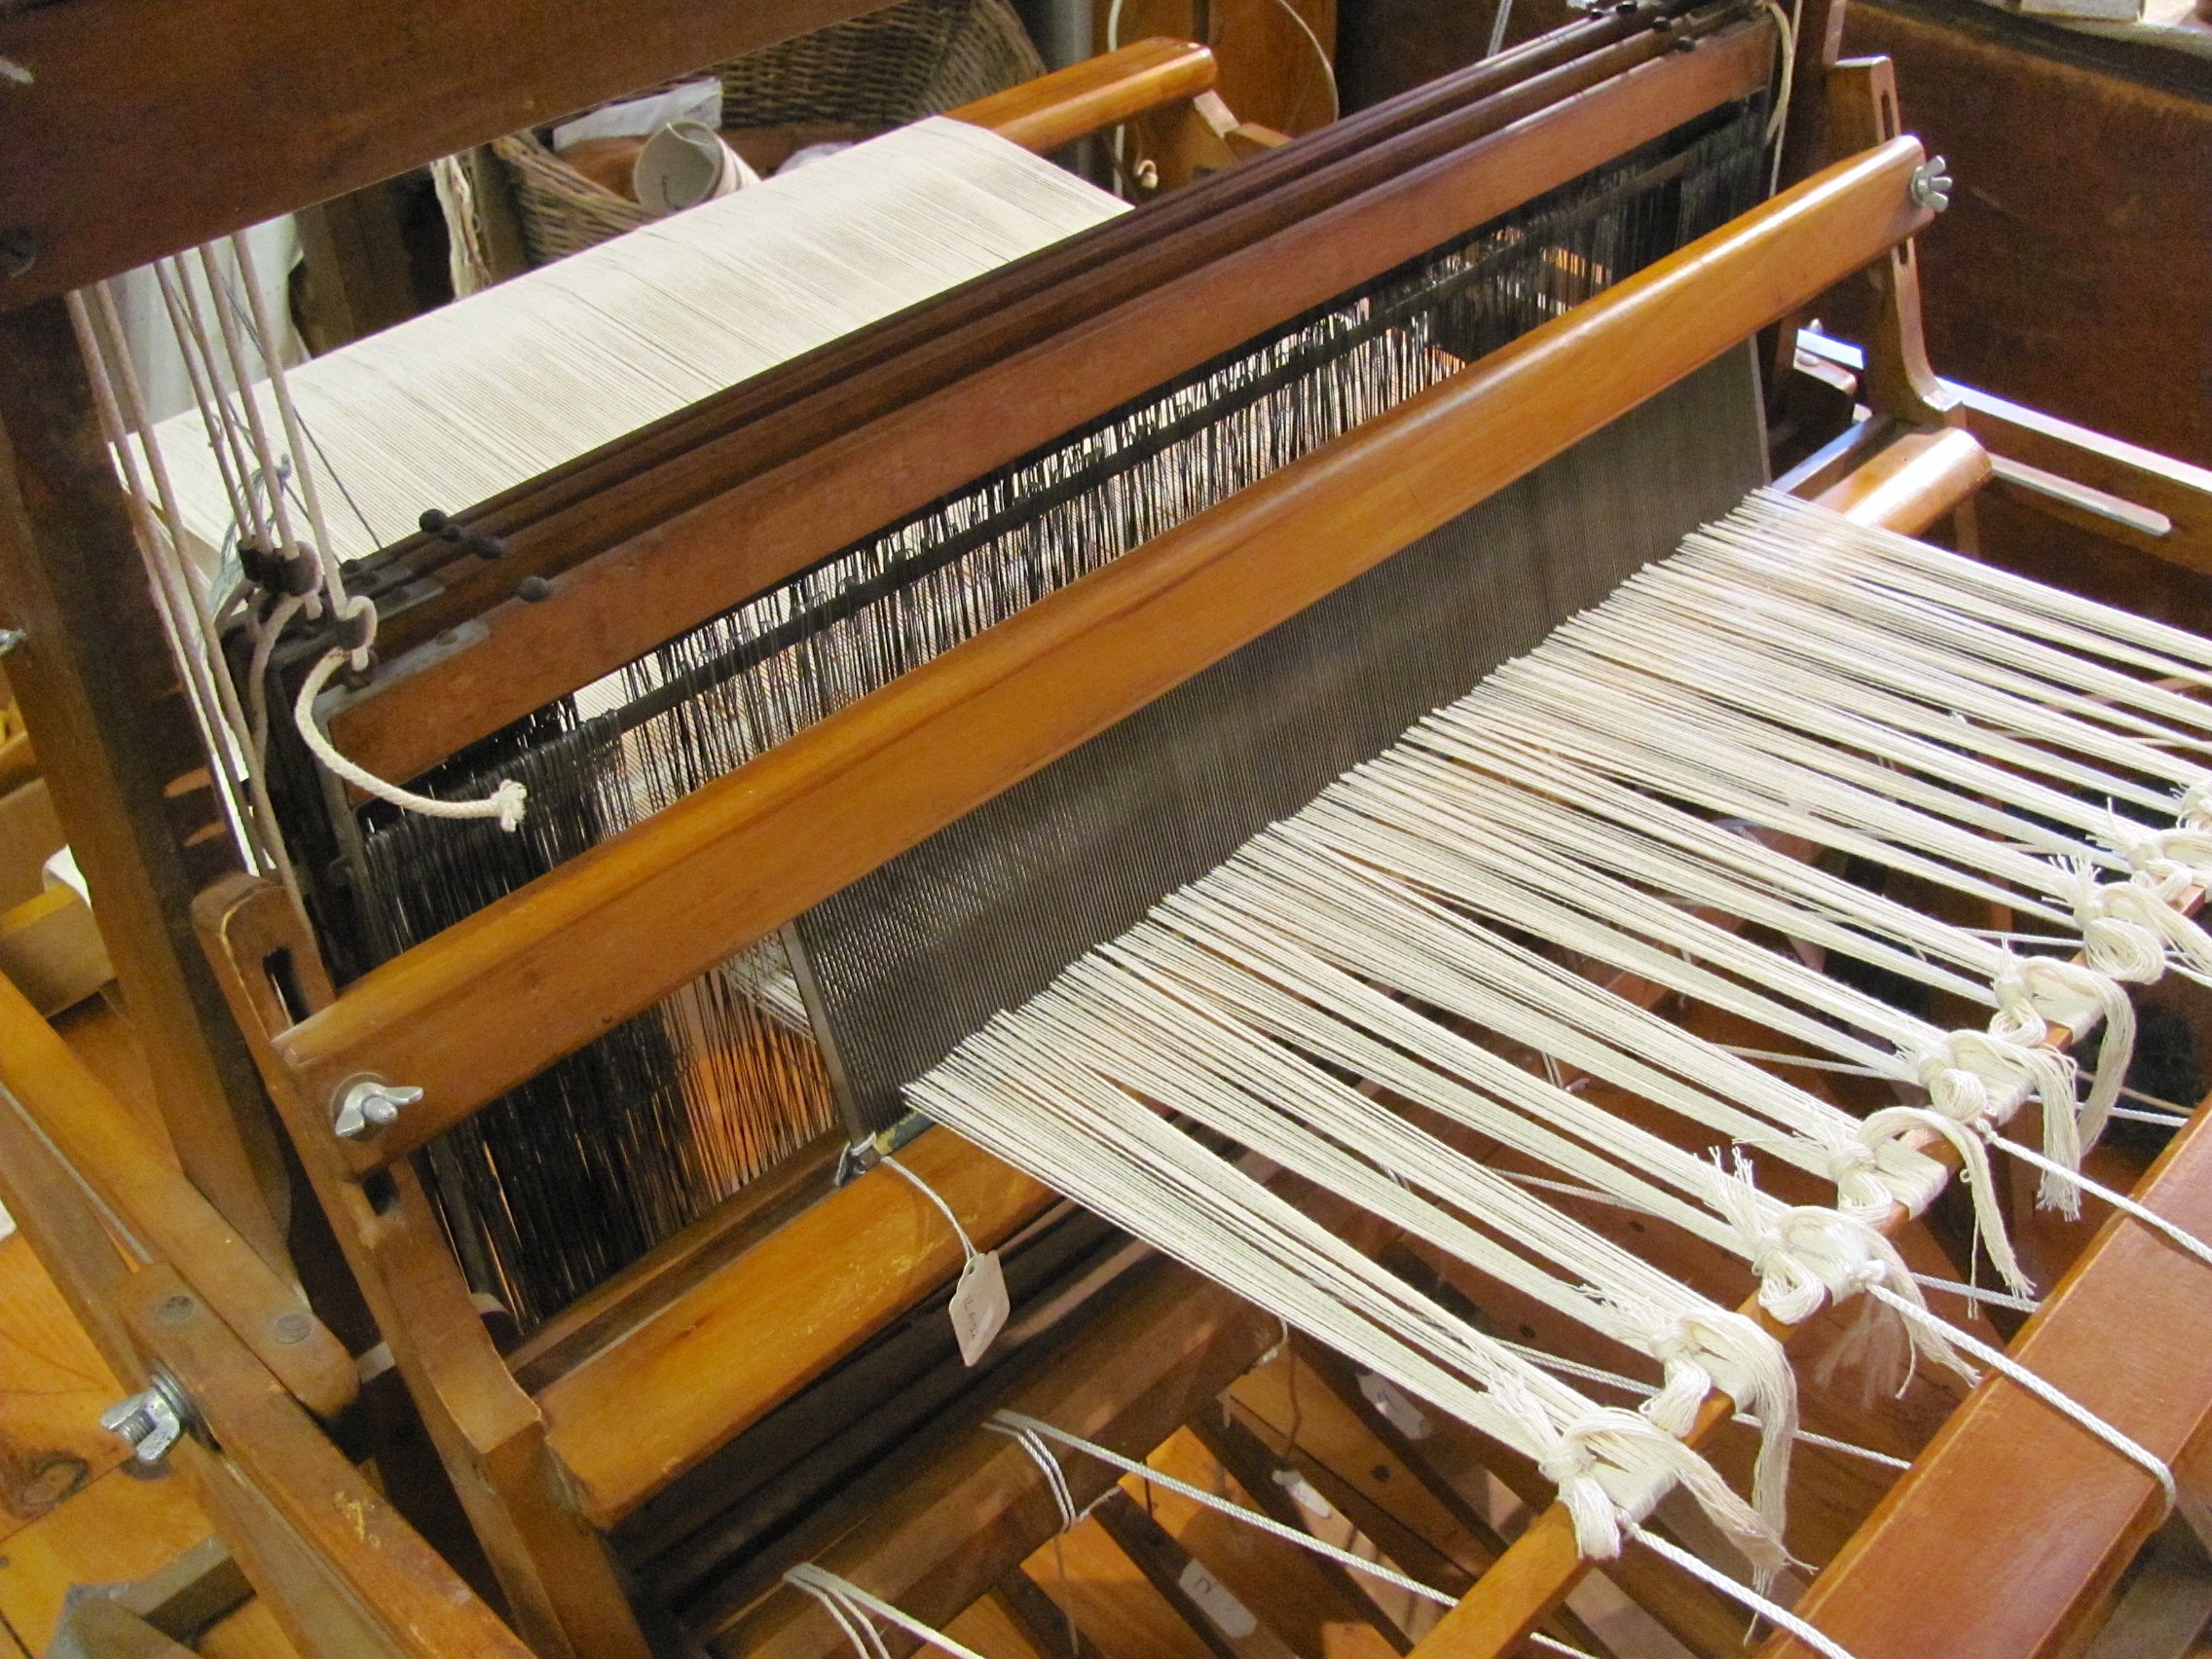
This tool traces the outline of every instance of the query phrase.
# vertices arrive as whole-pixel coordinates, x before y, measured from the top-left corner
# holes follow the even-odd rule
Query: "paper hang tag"
[[[1177,1578],[1178,1587],[1224,1635],[1234,1641],[1255,1635],[1259,1622],[1249,1608],[1198,1561],[1190,1560]]]
[[[995,1251],[976,1254],[967,1261],[949,1304],[948,1309],[964,1364],[973,1368],[981,1359],[1009,1318],[1010,1303],[999,1258]]]
[[[1371,1407],[1409,1441],[1424,1440],[1432,1431],[1430,1423],[1418,1407],[1390,1382],[1374,1373],[1360,1373],[1357,1379],[1360,1391]]]

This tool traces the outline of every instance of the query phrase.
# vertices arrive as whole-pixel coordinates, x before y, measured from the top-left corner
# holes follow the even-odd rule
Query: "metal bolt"
[[[278,1345],[293,1346],[305,1341],[313,1334],[313,1322],[309,1314],[297,1310],[278,1315],[271,1323],[271,1334]]]
[[[1953,180],[1947,170],[1947,159],[1937,155],[1914,169],[1909,186],[1910,198],[1914,204],[1940,212],[1948,206]]]
[[[98,1419],[101,1426],[125,1439],[131,1447],[134,1460],[147,1465],[159,1464],[186,1431],[192,1416],[191,1407],[178,1385],[167,1375],[156,1372],[148,1388],[104,1411]]]
[[[0,277],[11,279],[25,276],[36,264],[39,251],[37,235],[28,228],[17,227],[0,231]]]
[[[156,1306],[155,1316],[160,1323],[168,1327],[177,1327],[186,1324],[193,1316],[196,1310],[196,1303],[192,1297],[179,1294],[166,1297]]]
[[[402,1109],[422,1102],[424,1092],[421,1088],[390,1085],[378,1078],[357,1078],[341,1088],[333,1104],[333,1129],[342,1139],[360,1140],[371,1138],[394,1122]]]
[[[552,583],[542,576],[534,574],[523,577],[517,584],[516,591],[517,597],[528,603],[538,603],[550,597],[553,591]]]

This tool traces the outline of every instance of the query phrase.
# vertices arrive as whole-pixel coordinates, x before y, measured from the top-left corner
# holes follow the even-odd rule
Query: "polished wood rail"
[[[1046,153],[1166,104],[1193,97],[1211,89],[1217,80],[1214,55],[1207,46],[1157,36],[1133,43],[954,109],[949,117],[991,130],[1029,151]]]
[[[1908,193],[1923,151],[1904,137],[1838,165],[1123,559],[1055,594],[370,974],[326,1009],[276,1038],[274,1051],[306,1099],[325,1102],[349,1080],[368,1074],[425,1088],[426,1098],[376,1142],[346,1148],[356,1168],[389,1164],[529,1077],[1529,471],[1914,234],[1931,215]]]

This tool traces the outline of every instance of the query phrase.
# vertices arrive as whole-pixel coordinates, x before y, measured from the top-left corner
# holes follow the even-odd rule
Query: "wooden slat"
[[[1218,75],[1214,55],[1208,48],[1194,42],[1158,37],[1141,40],[952,110],[949,117],[989,129],[1031,152],[1048,153],[1087,135],[1170,102],[1191,98],[1212,88]]]
[[[249,1059],[224,1015],[223,1000],[185,922],[192,894],[221,868],[184,844],[216,817],[195,720],[179,683],[98,426],[83,361],[60,302],[0,315],[0,619],[28,635],[6,662],[60,825],[98,902],[97,918],[139,1041],[164,1084],[163,1106],[174,1147],[192,1182],[272,1267],[288,1270],[284,1233],[290,1187]],[[85,8],[65,3],[29,15],[45,18],[79,18]],[[12,164],[1,193],[21,179]],[[0,112],[11,108],[9,90],[0,90]],[[0,41],[20,20],[0,21]]]
[[[122,1313],[141,1346],[182,1386],[219,1452],[189,1443],[178,1450],[211,1508],[234,1524],[233,1549],[307,1653],[389,1655],[396,1659],[532,1659],[529,1651],[395,1513],[171,1269],[160,1265],[132,1275],[123,1297]]]
[[[1141,1459],[1252,1364],[1280,1334],[1274,1322],[1228,1292],[1163,1260],[1138,1269],[1133,1284],[1004,1400],[1009,1407],[1083,1435],[1128,1456]],[[910,1481],[872,1506],[856,1527],[815,1557],[823,1565],[940,1627],[1012,1571],[1056,1530],[1060,1518],[1037,1465],[1014,1441],[977,1428],[934,1456]],[[850,1647],[816,1604],[793,1592],[780,1590],[707,1633],[713,1649],[753,1659],[835,1659]],[[1061,1463],[1079,1508],[1103,1493],[1119,1476],[1109,1465],[1070,1453]]]
[[[2138,1546],[2161,1519],[2162,1499],[2147,1472],[2008,1380],[1992,1377],[1981,1384],[1799,1603],[1797,1610],[1860,1659],[2011,1659],[2057,1650],[2062,1637],[2112,1589]],[[2212,1272],[2136,1222],[2111,1218],[2010,1346],[2013,1358],[2171,1463],[2212,1432]],[[2212,1235],[2212,1116],[2201,1110],[2161,1156],[2134,1197],[2199,1238]],[[1759,1659],[1803,1659],[1808,1649],[1781,1637],[1762,1648]]]
[[[877,1168],[830,1195],[624,1336],[553,1382],[537,1397],[550,1446],[570,1473],[580,1510],[600,1528],[611,1525],[853,1350],[952,1274],[962,1262],[961,1247],[935,1205],[894,1172]],[[1051,1191],[943,1130],[932,1129],[900,1153],[900,1160],[952,1206],[978,1249],[994,1248],[1056,1199]]]
[[[1073,309],[1095,284],[1074,279],[976,329],[977,359],[946,385],[942,358],[961,342],[932,341],[890,380],[891,396],[856,424],[834,387],[668,465],[684,476],[720,469],[721,479],[678,490],[667,477],[618,481],[574,516],[635,527],[565,575],[526,535],[477,584],[500,583],[501,601],[426,644],[355,699],[339,699],[326,716],[337,746],[380,776],[410,778],[456,751],[998,467],[1295,315],[1711,109],[1765,85],[1772,34],[1763,22],[1734,27],[1678,55],[1648,35],[1561,66],[1453,121],[1489,133],[1298,217],[1190,271],[1175,268],[1096,309]],[[459,620],[452,605],[400,612],[392,638]],[[549,593],[532,603],[505,597],[526,567],[554,573]],[[1378,153],[1345,168],[1364,177],[1389,157]],[[1425,150],[1429,136],[1416,133],[1396,149]],[[1227,234],[1204,224],[1203,240]]]
[[[64,0],[0,11],[0,53],[18,72],[0,78],[0,234],[35,238],[37,258],[26,273],[0,278],[0,308],[47,298],[247,225],[366,186],[445,156],[874,9],[866,0],[637,0],[613,18],[594,6],[529,0],[304,0],[275,11],[257,0]]]
[[[412,1151],[560,1055],[576,1048],[1529,471],[1910,235],[1929,217],[1906,194],[1921,148],[1902,138],[1818,176],[1112,565],[1053,595],[362,978],[333,1006],[281,1035],[274,1046],[310,1100],[363,1072],[424,1088],[428,1097],[376,1142],[347,1149],[364,1167]]]
[[[1913,432],[1898,438],[1828,490],[1815,498],[1818,503],[1856,521],[1884,527],[1915,536],[1955,510],[1993,477],[1990,456],[1969,431],[1949,427],[1937,433]]]
[[[60,1157],[91,1184],[108,1209],[154,1257],[179,1264],[195,1286],[263,1364],[313,1412],[331,1418],[352,1401],[357,1388],[354,1364],[344,1346],[312,1312],[300,1288],[280,1277],[232,1230],[15,986],[0,978],[0,1086],[21,1105]]]

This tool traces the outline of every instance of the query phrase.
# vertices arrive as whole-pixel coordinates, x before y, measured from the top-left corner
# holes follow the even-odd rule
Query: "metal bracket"
[[[336,1091],[332,1103],[334,1132],[341,1138],[357,1141],[372,1138],[394,1122],[402,1109],[419,1103],[425,1097],[423,1088],[392,1085],[377,1077],[360,1077],[349,1081]]]
[[[100,1426],[124,1438],[131,1447],[134,1459],[149,1466],[161,1463],[178,1441],[189,1431],[195,1420],[194,1409],[178,1384],[166,1372],[153,1372],[147,1388],[107,1409],[98,1419]]]
[[[875,1166],[885,1155],[898,1152],[934,1124],[934,1120],[918,1110],[909,1110],[891,1125],[872,1136],[850,1143],[841,1150],[833,1178],[833,1186],[841,1188]]]

